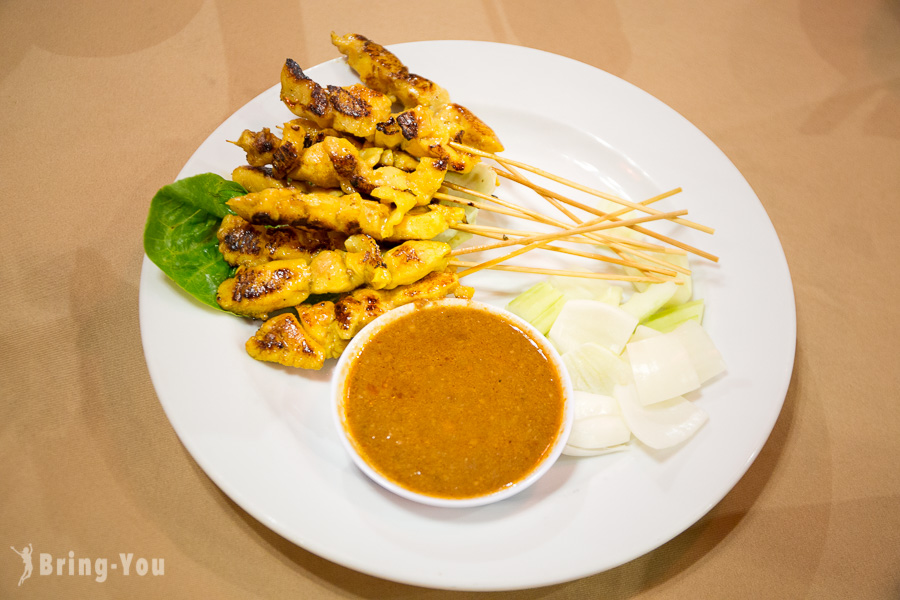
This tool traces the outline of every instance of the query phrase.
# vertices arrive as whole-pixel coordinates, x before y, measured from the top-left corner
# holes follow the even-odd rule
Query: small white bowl
[[[364,346],[371,337],[387,325],[410,314],[420,307],[416,303],[408,304],[389,311],[368,324],[352,339],[339,358],[333,375],[331,387],[333,414],[340,440],[359,469],[380,486],[404,498],[428,505],[442,507],[475,507],[495,502],[511,497],[532,485],[550,469],[560,456],[567,442],[574,418],[571,381],[558,353],[549,341],[530,324],[512,313],[490,305],[469,300],[447,298],[428,302],[425,307],[440,306],[461,306],[478,309],[500,316],[525,332],[548,358],[561,383],[564,405],[564,415],[562,425],[552,448],[527,476],[512,485],[486,495],[457,499],[436,497],[412,491],[389,480],[368,464],[358,451],[346,430],[343,406],[349,370]]]

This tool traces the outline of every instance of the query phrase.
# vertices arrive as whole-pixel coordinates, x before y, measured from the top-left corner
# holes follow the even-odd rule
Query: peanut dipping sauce
[[[512,322],[499,315],[464,306],[426,306],[386,325],[367,341],[349,369],[344,398],[344,424],[352,444],[367,463],[386,478],[411,491],[439,498],[463,499],[486,495],[510,486],[527,477],[550,451],[564,427],[565,395],[560,375],[535,341]]]

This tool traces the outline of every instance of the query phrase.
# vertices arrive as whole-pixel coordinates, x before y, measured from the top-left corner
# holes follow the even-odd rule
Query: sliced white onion
[[[574,389],[597,394],[611,395],[615,385],[628,383],[631,379],[631,368],[622,358],[606,348],[593,343],[586,343],[574,350],[561,355],[570,377]]]
[[[699,388],[701,384],[691,357],[680,338],[669,333],[647,338],[627,345],[625,354],[631,366],[632,375],[641,403],[649,405],[682,395]]]
[[[628,344],[635,342],[655,336],[662,335],[662,332],[646,326],[644,325],[638,325],[634,333],[630,339]]]
[[[550,330],[548,337],[562,354],[571,351],[589,342],[595,343],[607,348],[615,354],[620,354],[638,324],[637,318],[618,308],[597,300],[578,299],[567,302],[560,312]]]
[[[567,446],[567,454],[583,456],[601,454],[610,448],[625,445],[631,438],[631,434],[621,414],[617,400],[610,396],[589,393],[581,391],[575,391],[572,398],[573,404],[574,420]]]
[[[599,449],[626,443],[631,438],[631,432],[621,415],[601,415],[587,418],[574,422],[568,442],[570,446],[586,449]]]
[[[574,420],[578,420],[596,416],[613,415],[622,415],[617,400],[610,395],[599,394],[578,390],[574,390],[572,397],[573,405],[573,416]]]
[[[626,424],[637,439],[651,448],[662,449],[671,447],[683,442],[695,434],[708,419],[708,415],[694,404],[681,397],[676,397],[648,406],[643,405],[638,398],[638,393],[635,385],[617,386],[613,396],[618,400]]]
[[[701,384],[725,371],[726,367],[725,361],[708,334],[700,324],[692,319],[681,325],[668,335],[672,335],[679,339],[685,348],[688,355],[691,359],[692,363]]]

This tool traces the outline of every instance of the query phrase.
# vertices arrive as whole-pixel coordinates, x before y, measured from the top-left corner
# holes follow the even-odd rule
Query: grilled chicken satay
[[[348,34],[340,37],[332,31],[331,37],[332,43],[346,56],[350,65],[358,74],[365,85],[384,94],[399,102],[406,108],[423,105],[437,109],[450,102],[450,95],[444,88],[425,78],[409,72],[408,68],[392,53],[380,45],[359,34]]]
[[[236,215],[227,215],[223,220],[217,232],[220,253],[229,264],[235,266],[253,266],[276,260],[305,259],[310,262],[315,254],[323,250],[333,250],[345,247],[346,235],[329,230],[304,230],[288,226],[276,227],[266,227],[255,225]]]
[[[439,205],[430,205],[404,213],[376,201],[362,199],[358,194],[338,196],[326,193],[316,193],[304,194],[296,190],[272,188],[230,199],[227,204],[234,212],[249,222],[259,225],[287,225],[330,229],[348,234],[364,233],[378,240],[396,241],[433,238],[458,223],[464,222],[465,214],[462,208]]]
[[[377,146],[391,148],[399,148],[415,157],[435,157],[445,162],[450,170],[461,173],[468,173],[479,161],[478,157],[455,150],[449,144],[450,140],[460,142],[464,137],[462,131],[439,120],[431,110],[424,106],[420,105],[390,117],[387,121],[378,124],[375,135],[370,139]]]
[[[328,86],[324,88],[305,75],[299,64],[291,59],[287,59],[281,73],[281,99],[294,114],[309,119],[321,127],[330,127],[363,138],[373,135],[377,124],[390,117],[392,103],[389,97],[365,86],[358,84],[346,87]]]
[[[417,282],[388,291],[360,288],[344,296],[335,303],[325,302],[297,307],[297,314],[283,313],[264,322],[255,335],[246,342],[246,350],[254,359],[305,369],[321,369],[326,359],[339,357],[351,338],[367,324],[390,309],[419,300],[436,300],[461,289],[456,273],[448,271],[431,273]]]
[[[332,127],[336,130],[363,137],[377,146],[393,149],[398,148],[417,157],[429,156],[447,161],[449,169],[463,173],[468,172],[478,161],[477,157],[456,151],[448,145],[450,141],[465,141],[486,146],[483,150],[502,151],[502,145],[487,125],[462,107],[444,112],[448,105],[441,109],[442,118],[426,105],[417,105],[396,115],[368,109],[361,109],[352,114],[347,110],[338,120],[337,113],[331,107],[335,104],[331,99],[336,90],[343,90],[342,95],[360,93],[350,88],[322,87],[306,76],[295,62],[289,60],[282,71],[282,100],[294,114],[312,121],[319,127]],[[390,97],[359,85],[371,93],[357,104],[361,106],[379,96],[390,105]],[[475,132],[478,131],[467,138],[466,132],[471,129]],[[354,118],[361,121],[357,124],[353,123]]]
[[[448,131],[449,139],[489,152],[499,152],[505,149],[492,129],[465,107],[451,102],[448,92],[437,84],[421,76],[410,73],[407,67],[392,53],[382,46],[359,34],[338,35],[332,32],[332,43],[347,57],[349,65],[359,74],[361,80],[369,87],[397,100],[407,109],[420,106],[430,109],[434,117]]]
[[[416,281],[432,271],[445,269],[449,260],[450,247],[440,242],[419,240],[407,242],[382,254],[374,240],[366,235],[355,235],[347,239],[345,251],[321,251],[309,261],[304,258],[273,261],[253,266],[239,266],[234,277],[224,281],[217,290],[216,302],[224,309],[243,316],[265,318],[273,311],[299,305],[311,294],[344,293],[366,284],[373,289],[390,289]]]
[[[270,187],[287,187],[287,182],[278,184],[280,180],[303,182],[326,188],[340,187],[345,193],[357,193],[371,194],[383,200],[396,202],[398,206],[406,206],[404,212],[413,206],[426,204],[440,187],[447,169],[447,161],[428,157],[414,162],[412,173],[390,165],[377,167],[385,153],[384,149],[375,147],[359,148],[350,140],[334,135],[321,135],[322,131],[312,139],[319,140],[306,147],[294,139],[297,131],[304,131],[303,118],[285,124],[284,139],[279,138],[266,129],[260,132],[244,131],[235,144],[245,150],[250,168],[261,169],[260,165],[273,164],[270,173],[276,180],[267,180],[257,174],[252,183],[258,192],[257,184],[271,183]],[[390,188],[397,193],[385,190],[372,194],[377,188]],[[409,192],[415,197],[413,202],[401,192]],[[249,177],[253,172],[243,171],[239,175]],[[389,157],[393,163],[394,155],[392,151]]]
[[[309,191],[309,187],[300,181],[283,179],[276,176],[271,167],[265,166],[253,166],[245,165],[234,169],[231,176],[232,180],[240,185],[249,192],[255,192],[271,188],[282,188],[289,187],[305,191]]]

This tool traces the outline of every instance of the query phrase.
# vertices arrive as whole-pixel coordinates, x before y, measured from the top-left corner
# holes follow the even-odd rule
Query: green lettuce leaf
[[[144,233],[144,249],[148,257],[174,282],[199,301],[219,309],[214,297],[219,284],[233,274],[233,267],[227,264],[218,250],[217,230],[223,217],[232,212],[226,204],[227,200],[248,193],[241,185],[210,172],[177,181],[160,189],[152,199]]]

